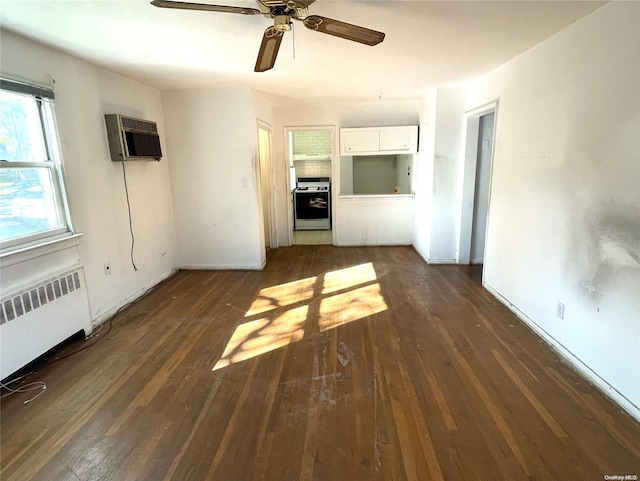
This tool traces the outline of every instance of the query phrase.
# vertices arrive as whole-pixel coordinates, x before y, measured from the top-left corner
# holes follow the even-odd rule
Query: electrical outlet
[[[559,301],[558,300],[556,311],[556,315],[559,319],[563,319],[564,317],[564,313],[565,307],[563,303]]]
[[[111,273],[111,266],[109,262],[105,263],[104,262],[103,268],[104,266],[104,274],[106,275],[110,275]]]

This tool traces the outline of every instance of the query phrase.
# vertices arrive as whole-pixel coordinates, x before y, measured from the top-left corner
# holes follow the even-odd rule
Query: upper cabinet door
[[[417,154],[418,126],[399,126],[397,127],[357,128],[340,129],[341,145],[341,155],[350,156],[378,154]]]
[[[344,153],[350,154],[377,151],[379,150],[379,133],[378,129],[367,130],[365,129],[359,129],[355,130],[347,130],[343,132],[342,137]]]
[[[410,142],[411,136],[410,127],[403,127],[399,128],[380,129],[379,134],[379,151],[394,151],[401,150],[406,151],[410,149]]]

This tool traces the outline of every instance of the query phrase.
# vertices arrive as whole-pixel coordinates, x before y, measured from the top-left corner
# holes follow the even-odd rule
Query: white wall
[[[85,272],[92,321],[101,322],[120,305],[170,274],[176,265],[176,252],[168,166],[170,159],[166,150],[161,99],[158,91],[110,73],[71,56],[2,30],[0,43],[3,75],[38,83],[49,83],[51,78],[55,79],[56,113],[71,213],[76,230],[84,234],[77,249]],[[130,242],[129,225],[121,164],[110,160],[104,118],[104,113],[121,113],[157,122],[165,155],[161,162],[127,162],[126,167],[135,238],[134,257],[139,271],[134,271],[130,262]],[[111,262],[112,273],[106,277],[102,265]],[[38,272],[23,272],[25,283],[29,276],[38,276]],[[16,282],[5,277],[2,284]]]
[[[253,93],[247,88],[222,88],[162,92],[162,97],[167,129],[167,149],[171,160],[171,181],[176,217],[176,230],[179,266],[187,268],[222,268],[261,269],[264,261],[262,218],[258,193],[257,157],[257,132]]]
[[[347,220],[353,217],[353,203],[343,203],[338,196],[340,176],[338,133],[339,128],[376,126],[375,127],[399,125],[418,125],[418,100],[413,100],[323,104],[294,103],[280,104],[274,99],[274,160],[276,167],[278,223],[278,239],[280,245],[289,245],[289,232],[288,221],[290,198],[288,165],[286,161],[285,150],[288,144],[282,133],[285,127],[336,126],[332,175],[332,194],[334,209],[334,229],[337,243],[345,245],[360,237],[361,229],[356,232],[350,230],[350,225]],[[407,225],[402,225],[402,233],[407,229],[414,230],[413,217]],[[404,233],[394,243],[404,243]],[[367,232],[375,232],[376,226],[370,225]],[[341,221],[337,216],[345,216]],[[367,239],[365,243],[369,244],[371,240]]]
[[[465,85],[452,85],[437,87],[437,100],[435,126],[435,135],[431,206],[431,231],[430,250],[428,254],[429,263],[455,263],[457,258],[457,244],[459,233],[459,223],[462,188],[461,178],[464,167],[464,116],[467,92]]]
[[[413,185],[415,193],[415,207],[416,213],[414,239],[413,244],[415,249],[425,260],[429,258],[431,239],[431,217],[433,174],[435,143],[436,108],[437,100],[437,91],[435,87],[427,90],[421,98],[419,104],[419,151],[416,157]]]
[[[417,206],[416,230],[414,244],[418,252],[430,263],[455,263],[457,258],[457,243],[459,236],[459,223],[462,187],[461,177],[464,170],[464,114],[466,105],[467,85],[454,85],[440,86],[427,92],[420,105],[421,132],[420,137],[421,145],[416,172],[415,186]]]
[[[413,240],[415,211],[414,198],[410,195],[401,195],[391,194],[384,196],[361,196],[345,197],[340,200],[340,211],[335,221],[335,227],[340,234],[336,244],[340,246],[385,245],[411,245]]]
[[[470,91],[469,110],[499,97],[485,272],[486,285],[519,313],[634,415],[640,417],[640,239],[640,58],[640,4],[636,2],[612,2],[481,79]],[[565,303],[564,320],[556,317],[557,301]]]

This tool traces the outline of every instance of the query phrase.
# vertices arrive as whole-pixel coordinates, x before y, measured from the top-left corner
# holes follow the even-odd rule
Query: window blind
[[[22,94],[30,95],[34,97],[49,101],[54,101],[55,95],[52,89],[47,87],[30,84],[23,82],[5,78],[0,78],[0,89],[11,91]]]

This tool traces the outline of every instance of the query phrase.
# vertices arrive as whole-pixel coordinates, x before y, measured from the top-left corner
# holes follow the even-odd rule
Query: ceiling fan
[[[269,27],[265,30],[254,70],[256,72],[263,72],[273,68],[284,33],[292,28],[291,19],[301,21],[308,29],[372,46],[381,43],[385,37],[384,33],[318,15],[309,15],[308,8],[315,0],[255,0],[259,8],[251,8],[194,3],[168,0],[154,0],[150,3],[156,7],[180,9],[233,13],[245,15],[261,15],[273,19],[274,25]]]

